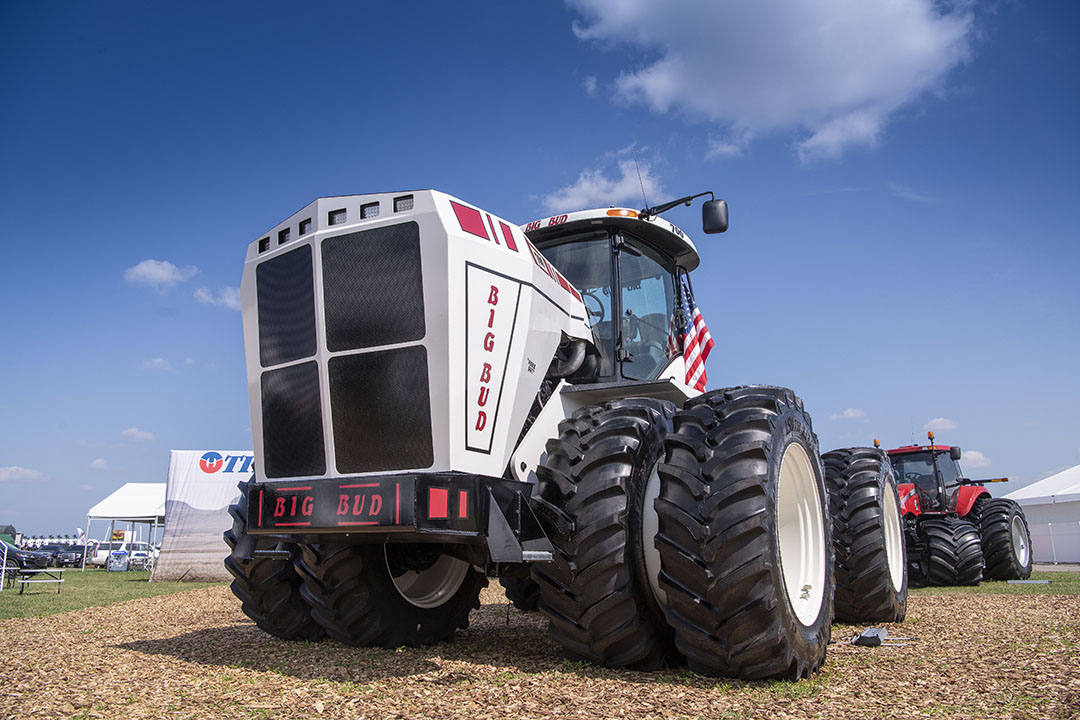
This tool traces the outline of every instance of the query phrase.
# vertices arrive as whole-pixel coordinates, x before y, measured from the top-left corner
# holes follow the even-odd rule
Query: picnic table
[[[57,583],[57,592],[59,595],[60,589],[60,584],[64,582],[63,575],[65,569],[57,567],[55,568],[31,569],[19,569],[16,578],[16,582],[20,584],[20,596],[24,593],[26,584],[35,583]]]

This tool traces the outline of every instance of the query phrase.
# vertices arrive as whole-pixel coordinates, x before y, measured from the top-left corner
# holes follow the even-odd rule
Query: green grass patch
[[[63,574],[64,581],[58,594],[56,583],[27,584],[23,595],[19,594],[18,585],[4,588],[0,595],[0,619],[20,617],[39,617],[92,607],[99,607],[134,599],[165,595],[225,583],[200,583],[148,582],[150,573],[145,571],[116,572],[110,573],[100,569],[68,569]]]
[[[1031,580],[1049,580],[1051,584],[1010,584],[1004,581],[985,581],[976,586],[911,588],[909,592],[915,596],[929,596],[971,594],[1034,595],[1080,595],[1080,572],[1034,571],[1031,576]]]

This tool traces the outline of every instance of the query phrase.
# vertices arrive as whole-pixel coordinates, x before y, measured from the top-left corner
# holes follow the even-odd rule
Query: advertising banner
[[[215,581],[232,579],[222,563],[230,550],[223,539],[223,533],[233,525],[227,508],[241,497],[236,484],[252,477],[254,457],[252,451],[182,451],[172,450],[166,492],[164,533],[159,557],[156,562],[152,579],[156,581]]]

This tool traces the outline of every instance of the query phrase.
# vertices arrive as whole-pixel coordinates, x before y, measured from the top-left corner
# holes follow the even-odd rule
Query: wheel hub
[[[780,564],[787,599],[799,622],[807,628],[812,625],[820,613],[824,598],[827,558],[825,543],[824,520],[816,476],[808,454],[799,443],[790,443],[781,459],[778,485],[776,514]]]
[[[387,545],[385,553],[387,566],[393,583],[399,594],[408,602],[414,606],[427,609],[440,607],[454,595],[464,580],[470,565],[462,560],[443,554],[438,554],[434,561],[421,569],[411,569],[397,563],[398,549]]]
[[[904,567],[903,548],[903,538],[898,507],[897,494],[894,487],[887,482],[883,488],[884,495],[882,505],[885,546],[890,580],[895,591],[899,591],[902,587]]]
[[[1026,567],[1028,563],[1028,559],[1030,550],[1028,546],[1026,528],[1024,521],[1019,515],[1013,517],[1010,526],[1011,536],[1013,548],[1017,562],[1022,567]]]

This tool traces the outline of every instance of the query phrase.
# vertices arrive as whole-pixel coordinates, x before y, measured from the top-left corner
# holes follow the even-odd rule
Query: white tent
[[[155,565],[151,581],[216,581],[232,579],[222,561],[230,553],[222,535],[233,525],[228,507],[239,499],[238,482],[252,477],[254,457],[252,451],[199,450],[193,451],[172,450],[165,499],[166,520],[160,555]]]
[[[1031,530],[1033,558],[1036,562],[1080,562],[1080,464],[1004,496],[1016,501],[1022,506]]]
[[[110,538],[117,522],[133,524],[149,524],[151,527],[148,538],[149,543],[155,543],[156,529],[165,522],[165,483],[127,483],[88,510],[86,538],[92,539],[91,526],[94,519],[110,521]]]

